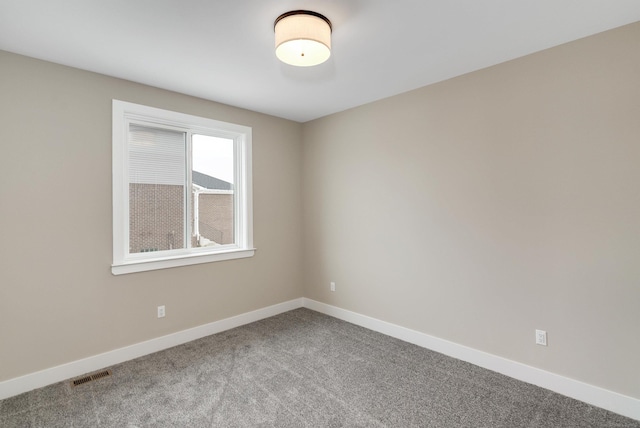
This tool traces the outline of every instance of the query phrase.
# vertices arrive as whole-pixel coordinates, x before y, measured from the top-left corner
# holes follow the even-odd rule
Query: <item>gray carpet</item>
[[[299,309],[284,314],[111,367],[112,376],[74,387],[64,382],[0,401],[0,427],[397,427],[640,427],[640,423],[589,405],[306,309]]]

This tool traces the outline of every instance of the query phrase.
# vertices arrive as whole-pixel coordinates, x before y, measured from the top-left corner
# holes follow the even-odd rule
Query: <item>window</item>
[[[253,256],[251,196],[251,128],[130,103],[113,100],[113,257],[112,274],[121,274]]]

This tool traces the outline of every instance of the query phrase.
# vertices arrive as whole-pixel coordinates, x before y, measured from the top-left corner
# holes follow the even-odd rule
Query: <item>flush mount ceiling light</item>
[[[274,22],[276,56],[285,63],[296,66],[312,66],[324,63],[331,55],[331,22],[324,16],[315,12],[303,10],[297,10],[285,13],[279,16]]]

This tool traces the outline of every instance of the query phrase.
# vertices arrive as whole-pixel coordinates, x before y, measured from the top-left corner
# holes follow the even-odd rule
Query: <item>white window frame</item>
[[[256,251],[253,245],[252,186],[252,129],[249,127],[117,100],[113,100],[112,135],[113,177],[113,254],[112,273],[116,275],[241,258],[252,257]],[[129,254],[129,182],[128,167],[129,163],[128,136],[130,123],[171,128],[185,131],[189,138],[191,134],[201,134],[233,139],[235,148],[234,219],[235,237],[234,244],[212,247],[197,247],[166,251]],[[189,159],[186,167],[191,168]],[[191,206],[188,198],[187,207]]]

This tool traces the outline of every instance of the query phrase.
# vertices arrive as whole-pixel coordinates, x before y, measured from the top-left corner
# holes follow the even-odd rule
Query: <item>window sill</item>
[[[206,263],[235,259],[252,257],[255,252],[255,248],[249,249],[236,249],[223,252],[203,254],[192,254],[161,258],[144,260],[128,261],[112,265],[112,274],[117,275],[163,269],[184,266]]]

